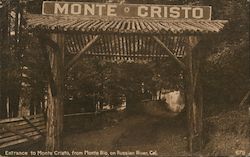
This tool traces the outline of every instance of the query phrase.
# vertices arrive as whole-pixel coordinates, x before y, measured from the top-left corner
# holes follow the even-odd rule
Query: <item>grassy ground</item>
[[[208,134],[205,134],[207,139],[206,144],[207,142],[205,149],[203,150],[203,154],[207,155],[216,156],[224,156],[235,155],[240,152],[244,152],[250,156],[250,115],[249,115],[247,110],[246,109],[244,110],[233,110],[218,114],[207,118],[206,121],[207,126],[205,132]]]

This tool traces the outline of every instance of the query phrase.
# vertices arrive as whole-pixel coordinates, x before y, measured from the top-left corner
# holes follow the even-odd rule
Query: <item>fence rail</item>
[[[35,115],[24,117],[15,118],[0,120],[0,150],[6,148],[10,148],[22,146],[27,143],[34,142],[35,142],[44,138],[45,137],[46,127],[45,118],[43,114],[38,114],[40,115]]]

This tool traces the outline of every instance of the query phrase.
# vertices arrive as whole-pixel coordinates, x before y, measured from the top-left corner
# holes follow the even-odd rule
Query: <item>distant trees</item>
[[[20,19],[18,17],[20,12],[20,8],[17,1],[13,1],[3,0],[1,5],[0,12],[0,28],[1,32],[0,43],[1,41],[0,48],[0,73],[1,77],[0,82],[0,118],[13,117],[18,116],[18,102],[20,85],[18,81],[20,77],[19,68],[19,52],[18,50],[20,38],[20,27],[19,23]]]
[[[4,0],[0,9],[0,31],[1,35],[0,40],[1,41],[0,48],[0,71],[0,114],[0,118],[14,117],[22,115],[33,114],[36,112],[40,112],[41,108],[41,101],[44,101],[44,77],[43,66],[44,64],[41,55],[39,51],[39,45],[36,41],[34,37],[27,32],[24,28],[24,20],[22,14],[22,7],[18,0]]]
[[[93,105],[98,101],[112,104],[117,103],[116,99],[125,94],[130,105],[138,102],[143,99],[143,93],[148,91],[151,93],[151,97],[156,95],[156,92],[161,89],[164,88],[178,89],[183,88],[182,82],[182,78],[180,74],[180,68],[178,71],[177,65],[169,63],[163,62],[150,62],[146,64],[128,63],[115,63],[107,62],[96,59],[84,59],[68,74],[66,86],[67,87],[66,94],[68,98],[72,102],[77,101],[84,105],[84,98],[91,101],[85,103],[90,103]]]
[[[249,89],[249,80],[250,76],[249,71],[250,64],[249,59],[250,58],[249,47],[249,5],[250,3],[246,0],[239,0],[217,1],[214,0],[210,1],[205,1],[205,4],[212,5],[214,12],[214,19],[225,19],[229,20],[229,23],[225,29],[220,35],[219,39],[214,41],[214,45],[210,51],[211,55],[207,58],[207,62],[205,70],[205,75],[204,79],[205,83],[206,100],[209,102],[218,103],[229,103],[233,105],[235,103],[239,103],[240,101]]]

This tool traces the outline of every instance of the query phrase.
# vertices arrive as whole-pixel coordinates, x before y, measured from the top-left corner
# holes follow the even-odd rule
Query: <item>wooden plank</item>
[[[149,54],[150,56],[151,39],[149,36],[145,36],[146,40],[145,38],[146,42],[145,48],[143,54],[144,52],[145,58],[147,60],[149,60],[149,57],[146,55],[145,54]]]
[[[23,130],[19,130],[17,131],[24,134],[35,131],[33,128],[25,128]],[[14,135],[10,132],[6,133],[1,137],[1,139],[8,138],[14,136],[16,135]],[[45,123],[35,126],[40,129],[41,128],[45,128]]]
[[[139,54],[143,54],[146,53],[146,47],[148,46],[147,42],[148,44],[148,37],[142,36],[141,35],[142,40],[142,44],[141,53]],[[145,56],[142,58],[145,60],[148,58]]]
[[[28,136],[26,136],[26,135],[21,133],[14,129],[10,127],[4,126],[2,123],[0,126],[6,130],[8,130],[8,131],[20,136],[23,138],[25,138],[32,141],[33,139]]]
[[[177,56],[180,50],[181,38],[182,37],[178,36],[177,39],[175,46],[175,50],[176,54],[175,55]]]
[[[84,113],[77,113],[64,115],[64,117],[68,117],[79,116],[92,115],[97,115],[101,113],[102,112],[88,112]]]
[[[31,126],[27,125],[26,127],[20,128],[16,128],[15,126],[15,130],[19,130],[19,132],[24,133],[32,131],[33,131],[35,130],[29,127]],[[0,135],[0,139],[9,137],[13,136],[13,133],[11,132],[8,132],[4,133],[1,137]],[[45,122],[42,122],[34,124],[37,128],[44,127],[46,126]]]
[[[152,58],[152,60],[156,60],[160,58],[159,54],[157,54],[158,52],[157,51],[157,47],[159,47],[157,43],[156,42],[152,42],[152,51],[151,51],[153,55],[158,56],[154,58]],[[159,37],[158,38],[160,41]]]
[[[16,122],[10,123],[3,124],[8,127],[15,128],[15,130],[19,130],[21,131],[26,129],[30,127],[28,123],[27,122],[23,120],[23,121]],[[45,122],[43,117],[39,117],[41,118],[32,119],[30,120],[33,124],[34,125],[36,126],[45,125]],[[8,131],[3,128],[1,128],[0,133],[1,133],[0,138],[9,137],[7,136],[11,136],[14,134],[11,132],[6,132]]]
[[[20,121],[19,121],[8,123],[3,123],[6,125],[19,125],[26,124],[24,120]],[[28,119],[30,118],[26,118],[33,122],[34,120],[34,122],[39,121],[44,121],[44,117],[39,117],[37,118],[33,119],[35,118]]]
[[[102,54],[106,54],[108,51],[107,43],[105,42],[106,40],[105,41],[105,36],[102,35],[100,39],[103,50],[102,48]],[[107,57],[102,57],[105,59],[110,59]]]
[[[118,53],[121,54],[122,54],[121,44],[120,39],[121,37],[117,35],[115,35],[117,48],[118,48]],[[121,60],[122,58],[121,59],[120,55],[118,59]]]
[[[4,143],[13,141],[18,140],[24,138],[18,135],[13,135],[13,136],[2,138],[0,140],[0,144],[3,144]],[[42,136],[41,134],[36,131],[32,130],[32,131],[22,133],[25,135],[31,138],[32,138],[32,136],[36,135],[40,135],[43,137],[45,136]],[[41,131],[40,130],[44,130],[47,128],[44,126],[40,126],[39,128],[40,133]]]
[[[120,41],[118,42],[120,43],[119,46],[121,50],[121,57],[122,60],[126,60],[126,58],[122,57],[122,55],[124,55],[126,51],[125,47],[126,49],[125,43],[125,39],[124,35],[121,35],[119,38]]]
[[[154,41],[151,37],[150,39],[150,45],[149,54],[146,55],[148,55],[148,59],[149,61],[154,60],[155,57],[152,56],[156,56],[155,53],[154,48],[157,43],[155,42]],[[151,28],[151,27],[149,24],[150,28]]]
[[[29,127],[29,125],[26,121],[22,121],[22,122],[15,124],[2,124],[8,127],[15,127],[15,129],[24,129],[28,127]],[[46,122],[45,121],[41,119],[35,119],[37,120],[33,120],[32,123],[35,125],[42,123]]]
[[[181,68],[185,70],[185,64],[177,58],[169,48],[157,37],[156,36],[152,36],[153,39],[163,48],[164,48],[171,58],[175,60],[180,66]]]
[[[101,36],[100,36],[99,40],[97,40],[94,46],[94,48],[92,52],[92,53],[96,53],[101,54],[99,53],[104,53],[104,47],[103,46],[105,45],[102,45],[102,40],[101,42],[102,38]],[[104,59],[106,58],[101,58]],[[94,36],[93,37],[94,39]]]
[[[126,51],[125,55],[129,56],[131,51],[130,41],[129,40],[129,36],[125,34],[124,36],[125,40]],[[130,60],[130,57],[126,57],[125,56],[126,60]]]
[[[22,118],[35,130],[41,135],[43,136],[45,135],[41,132],[40,131],[34,124],[25,117]]]
[[[111,56],[117,52],[115,47],[114,38],[112,34],[108,34],[110,35],[107,35],[108,39],[109,43],[108,41],[109,49],[109,53]],[[117,60],[118,57],[112,57],[111,60]]]
[[[105,41],[107,44],[106,43],[107,47],[107,54],[109,55],[109,59],[112,60],[113,60],[112,55],[112,45],[110,44],[112,44],[109,33],[108,35],[103,36],[105,37]]]
[[[91,47],[100,37],[101,36],[97,35],[90,41],[89,42],[83,49],[82,47],[82,49],[73,59],[69,61],[69,62],[66,66],[66,70],[69,70],[82,56],[82,54],[83,56],[85,52],[91,48]]]
[[[101,36],[99,40],[100,45],[99,46],[100,51],[99,49],[99,51],[101,54],[106,53],[107,49],[106,51],[107,47],[106,49],[106,44],[104,40],[104,36]],[[105,57],[103,57],[103,59],[108,59]]]
[[[65,44],[68,52],[71,54],[73,51],[71,47],[70,40],[69,42],[69,37],[67,37],[71,35],[69,34],[64,35],[66,36]]]
[[[128,45],[127,46],[129,47],[127,47],[129,51],[127,52],[129,52],[128,55],[129,56],[131,57],[128,57],[128,60],[133,60],[133,46],[132,39],[131,35],[127,35]]]
[[[138,46],[136,43],[136,36],[138,35],[133,34],[132,36],[131,34],[133,45],[133,54],[134,58],[133,56],[133,61],[136,61],[137,57],[136,58],[137,53],[136,50]]]
[[[3,130],[6,132],[1,133],[0,138],[1,139],[6,137],[10,137],[16,135],[14,133],[7,131],[9,130]]]
[[[20,117],[16,117],[18,118],[12,118],[0,120],[0,124],[2,124],[14,122],[22,121],[23,119]]]
[[[96,48],[97,52],[99,53],[103,53],[103,51],[101,41],[101,36],[100,38],[97,42],[96,45],[97,43]],[[104,59],[106,58],[101,58]]]
[[[77,40],[78,40],[80,49],[82,49],[83,45],[84,46],[83,42],[84,42],[81,36],[82,36],[82,34],[78,34],[77,36],[76,34]]]
[[[141,35],[137,35],[137,39],[138,47],[137,45],[138,49],[137,54],[141,54],[142,52],[142,42]]]
[[[119,36],[120,44],[120,48],[122,52],[121,53],[121,59],[123,61],[127,59],[123,57],[122,56],[123,55],[127,54],[126,53],[126,36],[125,38],[124,34],[122,34]]]
[[[78,38],[79,35],[77,34],[72,34],[74,42],[75,42],[75,46],[77,49],[76,53],[77,51],[78,53],[81,49],[81,43],[79,39]]]
[[[20,140],[9,142],[2,145],[0,145],[0,150],[5,148],[20,144],[26,143],[27,142],[31,142],[27,139],[20,139]],[[32,142],[37,142],[35,141],[39,139],[43,137],[41,135],[37,135],[31,138],[33,139]]]
[[[18,117],[16,118],[12,118],[0,120],[0,124],[9,123],[17,121],[23,121],[23,118],[22,117]],[[45,115],[41,114],[36,115],[28,116],[28,118],[33,118],[42,117]]]
[[[28,123],[25,121],[16,125],[12,125],[8,124],[10,125],[4,125],[10,127],[15,127],[17,129],[23,129],[29,127],[30,127]],[[43,120],[38,120],[31,122],[35,125],[46,122]]]
[[[119,55],[119,53],[116,46],[118,45],[114,42],[116,42],[115,37],[114,35],[110,34],[109,36],[108,34],[109,40],[110,45],[109,43],[110,47],[110,51],[111,53],[109,54],[117,54],[117,51]],[[111,59],[115,60],[118,60],[119,57],[118,56]]]

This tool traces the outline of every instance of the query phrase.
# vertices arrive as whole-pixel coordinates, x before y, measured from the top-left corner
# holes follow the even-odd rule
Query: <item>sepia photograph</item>
[[[250,17],[250,0],[0,0],[0,157],[160,157],[250,157],[250,47],[249,43]]]

